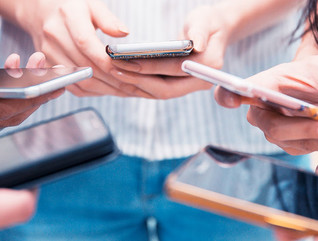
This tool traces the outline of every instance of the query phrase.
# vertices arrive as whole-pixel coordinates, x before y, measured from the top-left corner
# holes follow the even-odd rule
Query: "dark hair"
[[[318,44],[318,21],[317,6],[317,2],[318,0],[308,0],[306,8],[305,8],[303,13],[302,20],[299,25],[298,27],[299,29],[300,25],[304,23],[304,21],[308,19],[309,23],[309,27],[304,31],[303,35],[307,33],[308,31],[312,31],[314,37],[317,44]]]

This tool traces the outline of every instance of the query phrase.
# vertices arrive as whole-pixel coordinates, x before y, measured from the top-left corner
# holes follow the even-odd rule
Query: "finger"
[[[0,189],[0,227],[8,227],[14,224],[27,221],[33,214],[35,210],[36,206],[36,195],[34,192],[26,190],[20,190],[20,191],[5,189]]]
[[[304,139],[306,140],[289,141],[285,141],[284,144],[287,147],[283,148],[287,150],[285,151],[292,155],[303,155],[311,153],[318,150],[318,140],[314,139]]]
[[[46,63],[46,59],[44,54],[40,52],[35,52],[37,53],[33,53],[30,57],[26,66],[26,68],[44,68]]]
[[[12,117],[8,119],[2,120],[0,120],[0,128],[5,128],[11,126],[17,126],[19,125],[31,115],[31,114],[37,110],[40,106],[36,106],[36,107],[31,108],[23,112]]]
[[[20,100],[22,99],[0,99],[0,120],[4,121],[14,117],[27,111],[34,108],[38,107],[43,104],[49,101],[58,97],[62,94],[64,93],[64,89],[63,89],[50,93],[34,98]]]
[[[188,74],[182,71],[181,66],[183,62],[186,58],[184,57],[179,57],[175,58],[155,58],[151,59],[129,60],[115,60],[111,61],[112,65],[118,68],[123,70],[141,74],[148,75],[153,74],[151,75],[156,75],[179,76],[187,76]]]
[[[261,129],[265,134],[273,139],[281,141],[293,140],[312,139],[318,139],[318,122],[314,120],[308,118],[294,117],[289,117],[273,111],[261,109],[260,107],[251,106],[248,112],[247,117],[248,121],[253,125]]]
[[[10,68],[8,69],[15,68],[19,68],[20,66],[20,56],[17,54],[11,54],[6,60],[4,66],[4,68]]]
[[[118,72],[112,72],[111,74],[115,76],[118,80],[135,85],[147,93],[148,93],[156,98],[161,99],[167,99],[177,97],[179,97],[198,90],[204,90],[209,89],[213,86],[211,84],[201,80],[191,77],[172,77],[152,75],[140,75],[132,72],[128,72],[121,70]]]
[[[105,47],[104,45],[97,36],[95,28],[91,20],[90,9],[87,9],[86,5],[77,5],[77,11],[74,11],[74,7],[73,4],[66,4],[62,11],[64,16],[64,20],[68,31],[73,41],[73,43],[79,51],[81,53],[102,69],[106,68],[108,63],[107,61],[108,57],[105,52]]]
[[[242,97],[229,91],[219,86],[218,85],[215,89],[214,96],[217,103],[222,106],[228,108],[238,108],[242,103]]]
[[[103,2],[99,1],[88,1],[88,2],[92,16],[92,19],[96,27],[97,27],[103,31],[104,33],[114,37],[122,37],[126,36],[129,32],[129,31],[126,25],[125,25],[107,8]],[[107,19],[106,21],[104,20]]]
[[[94,96],[111,95],[125,97],[130,96],[130,94],[120,89],[120,84],[119,82],[117,87],[114,87],[105,82],[104,81],[97,78],[92,78],[90,79],[85,80],[75,83],[77,84],[73,84],[78,87],[84,94],[85,92],[90,96]],[[80,93],[78,93],[77,95],[78,97]]]
[[[109,67],[109,59],[105,56],[102,61],[98,61],[98,66],[93,63],[92,61],[82,54],[80,50],[75,46],[71,36],[67,29],[63,28],[59,28],[54,32],[56,22],[52,22],[52,26],[48,23],[46,23],[46,31],[49,38],[46,43],[45,48],[46,54],[51,61],[55,64],[59,63],[68,66],[91,66],[94,71],[94,78],[92,79],[79,82],[77,87],[72,86],[67,89],[75,95],[79,97],[88,96],[98,96],[107,94],[121,96],[129,96],[129,94],[125,93],[122,90],[118,89],[119,83],[114,79],[106,77],[108,73],[105,73]],[[65,53],[68,53],[66,57]]]
[[[102,81],[97,78],[92,78],[85,80],[81,81],[76,84],[67,87],[67,90],[73,94],[79,97],[90,96],[99,96],[107,94],[112,95],[123,96],[127,96],[127,94],[112,86],[107,82],[108,80]],[[77,64],[72,61],[60,48],[58,48],[54,42],[48,42],[47,45],[51,47],[45,48],[47,49],[46,54],[48,60],[47,62],[52,65],[57,63],[61,63],[65,66],[77,66],[82,64]],[[105,78],[105,74],[98,70],[94,69],[94,76],[99,75]],[[79,57],[73,56],[76,59],[85,59],[80,54]],[[116,81],[113,81],[112,85],[115,85]],[[79,51],[74,51],[77,52]]]
[[[190,15],[186,21],[186,23],[184,29],[184,34],[185,38],[193,40],[194,45],[194,49],[198,52],[202,52],[206,49],[208,41],[210,36],[214,32],[211,32],[211,24],[209,20],[208,22],[206,17],[202,17],[209,8],[209,6],[205,6],[196,10],[192,13]]]

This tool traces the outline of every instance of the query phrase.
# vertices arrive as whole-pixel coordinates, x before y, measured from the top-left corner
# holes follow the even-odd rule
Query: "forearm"
[[[232,29],[229,41],[229,43],[232,43],[253,34],[266,28],[274,24],[283,19],[291,12],[302,6],[305,2],[302,0],[257,0],[259,1],[251,0],[229,0],[222,3],[226,15],[231,23]]]

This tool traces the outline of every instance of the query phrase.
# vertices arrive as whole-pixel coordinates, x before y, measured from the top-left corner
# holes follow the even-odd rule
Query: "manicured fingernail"
[[[114,60],[116,61],[112,61],[112,64],[117,67],[121,69],[123,69],[127,71],[138,72],[142,71],[141,70],[141,66],[137,63],[132,61],[122,60]]]
[[[121,23],[118,23],[117,26],[118,30],[123,33],[128,34],[129,34],[129,30],[128,30],[127,26]]]

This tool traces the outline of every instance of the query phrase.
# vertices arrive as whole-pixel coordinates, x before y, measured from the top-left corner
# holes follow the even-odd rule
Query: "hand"
[[[274,228],[274,232],[276,237],[276,240],[281,241],[294,241],[308,237],[309,236],[305,233],[299,231],[287,229],[281,228]],[[314,240],[316,241],[317,239],[315,238]]]
[[[105,52],[105,46],[99,39],[96,34],[96,29],[100,29],[104,33],[114,37],[125,37],[128,33],[128,28],[116,18],[101,1],[97,0],[31,0],[23,2],[18,6],[18,24],[28,32],[32,37],[36,49],[43,52],[47,57],[49,65],[62,64],[65,66],[92,66],[94,73],[94,77],[67,87],[72,93],[78,96],[97,96],[107,94],[121,96],[129,96],[131,95],[121,90],[121,82],[112,77],[109,73],[111,68],[110,59]]]
[[[297,155],[306,154],[318,150],[318,122],[312,119],[296,116],[295,112],[290,116],[284,115],[254,101],[247,114],[247,118],[250,123],[263,131],[268,141],[277,145],[290,154]],[[298,61],[280,65],[251,77],[246,80],[252,83],[266,87],[317,105],[318,103],[318,83],[316,75],[316,70],[318,66],[318,56],[305,57]],[[215,93],[215,98],[220,105],[230,108],[238,107],[243,103],[251,103],[237,95],[218,87]]]
[[[22,122],[28,117],[37,109],[43,104],[47,102],[52,99],[59,97],[64,91],[63,89],[57,91],[34,98],[28,99],[0,99],[0,128],[5,128],[5,127],[18,125]],[[26,67],[29,68],[43,68],[45,64],[45,56],[41,53],[34,53],[30,58]],[[20,62],[20,57],[15,54],[11,54],[7,59],[5,64],[5,68],[19,68]]]
[[[35,210],[37,197],[37,191],[19,190],[2,189],[0,191],[0,228],[6,228],[15,224],[27,221],[33,214]]]
[[[223,59],[232,27],[232,23],[225,15],[224,5],[216,5],[214,6],[201,6],[190,13],[185,23],[184,31],[180,39],[190,39],[194,40],[194,46],[195,52],[188,57],[153,59],[129,60],[131,61],[117,60],[112,61],[114,68],[111,72],[113,77],[127,84],[127,86],[122,85],[123,89],[138,96],[148,98],[167,99],[182,96],[195,91],[209,89],[213,86],[206,82],[189,76],[181,70],[181,64],[185,59],[189,59],[209,65],[215,68],[221,68],[223,64]]]

